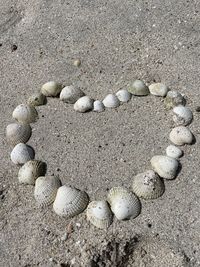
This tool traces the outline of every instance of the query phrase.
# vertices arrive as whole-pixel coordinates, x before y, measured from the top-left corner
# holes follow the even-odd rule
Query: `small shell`
[[[11,123],[6,128],[6,138],[8,143],[15,146],[16,144],[21,143],[26,143],[29,139],[31,136],[32,132],[31,128],[29,124],[25,124]]]
[[[162,96],[162,97],[166,96],[167,93],[169,89],[168,88],[165,84],[161,83],[154,83],[149,86],[149,90],[152,95],[158,96]]]
[[[159,155],[155,155],[157,156],[153,156],[151,160],[151,164],[153,168],[154,171],[161,177],[167,179],[174,179],[176,176],[178,169],[179,164],[177,160],[173,158],[167,156]]]
[[[193,135],[189,129],[184,126],[180,126],[173,128],[170,133],[169,137],[170,141],[176,145],[181,145],[179,146],[186,144],[191,144],[193,141]]]
[[[110,94],[108,94],[104,99],[103,101],[102,101],[105,107],[108,108],[115,108],[119,106],[120,106],[120,102],[116,95]]]
[[[46,83],[42,86],[41,91],[41,93],[46,96],[50,96],[54,97],[58,95],[61,91],[62,87],[62,85],[54,81],[50,81]]]
[[[183,105],[183,107],[186,103],[186,102],[185,98],[182,95],[182,94],[177,91],[169,91],[167,94],[167,95],[164,100],[165,107],[168,109],[171,109],[175,107],[176,106]]]
[[[86,112],[93,109],[93,100],[87,96],[84,96],[80,98],[75,102],[74,107],[75,111],[81,112],[83,112],[81,113]]]
[[[18,143],[13,149],[11,153],[11,159],[13,163],[17,165],[21,165],[25,163],[30,160],[34,159],[35,154],[33,148],[25,144],[21,143]]]
[[[80,89],[76,87],[72,86],[67,86],[63,88],[60,94],[60,98],[63,102],[73,104],[80,98],[85,95],[83,91]]]
[[[35,122],[38,118],[38,114],[36,109],[34,107],[27,104],[19,104],[14,110],[12,114],[12,117],[18,121],[18,122],[22,123],[27,124]]]
[[[132,96],[130,92],[129,93],[126,89],[123,89],[119,90],[116,94],[116,95],[120,101],[121,102],[128,102],[131,98]]]
[[[112,212],[114,213],[118,220],[123,220],[137,217],[140,213],[141,209],[141,204],[138,198],[131,192],[130,192],[124,188],[120,187],[115,187],[111,189],[108,194],[107,200],[111,207]]]
[[[179,148],[173,145],[169,145],[166,149],[166,152],[167,156],[177,159],[181,157],[183,153],[183,151]]]
[[[59,188],[57,192],[56,198],[53,204],[53,208],[56,214],[60,215],[61,216],[65,216],[66,218],[70,218],[83,212],[87,206],[89,201],[88,195],[83,191],[81,191],[75,188],[64,185]]]
[[[133,180],[132,189],[133,187],[133,192],[139,197],[146,199],[155,199],[159,197],[163,194],[165,189],[164,184],[164,183],[161,179],[154,171],[150,170],[149,170],[135,176]]]
[[[184,126],[188,125],[192,122],[193,118],[193,114],[191,110],[187,107],[182,106],[178,106],[173,108],[173,112],[175,115],[173,116],[173,120],[177,126],[181,125],[185,125]]]
[[[56,176],[41,176],[36,179],[35,186],[34,195],[35,199],[41,208],[49,205],[54,202],[57,192],[58,188],[61,186],[61,183],[58,177]]]
[[[101,102],[103,101],[97,100],[95,102],[94,100],[93,107],[93,111],[98,112],[103,112],[105,109],[105,107],[103,103]]]
[[[44,105],[46,102],[46,96],[41,93],[35,93],[29,97],[28,102],[27,100],[28,105],[37,106]]]
[[[19,170],[18,175],[18,179],[20,184],[26,184],[33,185],[35,184],[35,180],[40,176],[44,176],[46,172],[46,165],[44,162],[37,160],[33,160],[26,162]]]
[[[128,90],[131,94],[139,96],[145,96],[149,94],[150,93],[148,88],[143,81],[139,80],[136,80],[128,86]]]
[[[106,201],[93,201],[88,205],[87,210],[87,217],[90,222],[95,226],[98,228],[103,229],[108,228],[112,222],[112,213]]]

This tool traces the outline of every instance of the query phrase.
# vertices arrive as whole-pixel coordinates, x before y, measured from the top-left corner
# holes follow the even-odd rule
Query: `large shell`
[[[29,97],[27,103],[29,104],[27,105],[37,106],[44,105],[46,102],[46,96],[39,92],[37,93],[35,93]]]
[[[191,144],[193,141],[193,135],[189,129],[184,126],[180,126],[173,128],[170,133],[169,137],[170,141],[176,145],[181,145],[179,146],[186,144]]]
[[[82,112],[82,113],[85,112],[89,111],[93,109],[93,100],[87,96],[84,96],[80,98],[75,102],[74,107],[75,111]]]
[[[154,83],[149,86],[149,90],[152,95],[158,96],[162,96],[162,97],[166,96],[167,93],[169,89],[168,88],[165,84],[161,83]]]
[[[176,106],[180,105],[184,105],[186,104],[186,100],[185,99],[182,95],[182,94],[177,91],[169,91],[167,94],[167,95],[164,100],[165,107],[168,109],[171,109],[175,107]]]
[[[173,145],[169,145],[166,149],[166,152],[167,156],[177,159],[181,157],[183,153],[183,151],[179,148]]]
[[[93,111],[98,112],[103,112],[105,109],[105,107],[103,103],[101,102],[103,101],[97,100],[95,102],[94,100],[93,107]]]
[[[67,86],[63,88],[60,94],[60,98],[63,102],[73,104],[80,98],[85,95],[83,91],[80,89],[76,87],[71,85],[72,86]]]
[[[128,87],[128,91],[134,95],[140,96],[144,96],[149,94],[150,93],[148,88],[143,81],[139,80],[135,80],[135,81],[131,83]]]
[[[11,159],[14,164],[21,165],[25,163],[30,160],[34,159],[35,154],[33,148],[23,143],[18,143],[13,149],[11,153]]]
[[[19,169],[18,176],[19,183],[33,185],[35,184],[35,180],[40,176],[44,176],[46,172],[46,165],[44,162],[37,160],[31,160],[27,162]]]
[[[133,191],[137,196],[146,199],[155,199],[161,196],[164,192],[165,186],[164,188],[164,183],[161,179],[154,171],[150,170],[143,172],[137,175],[134,177],[132,185]]]
[[[46,83],[42,86],[41,91],[41,93],[46,96],[50,96],[54,97],[56,96],[61,92],[62,86],[61,84],[54,81],[50,81]]]
[[[118,220],[123,220],[137,217],[140,213],[141,209],[141,205],[140,201],[137,197],[136,195],[131,192],[130,192],[124,188],[120,187],[115,187],[111,189],[108,194],[107,200],[111,207],[112,212],[114,213]]]
[[[54,202],[58,188],[61,186],[61,183],[58,177],[56,176],[41,176],[36,179],[35,186],[34,195],[35,199],[41,208],[49,205]]]
[[[107,202],[105,201],[93,201],[88,205],[87,210],[87,217],[90,222],[95,226],[98,228],[103,229],[108,228],[112,222],[112,213]]]
[[[119,90],[116,94],[116,95],[120,101],[121,102],[128,102],[131,98],[132,96],[130,92],[129,93],[126,89],[123,89]]]
[[[10,123],[6,128],[6,138],[8,143],[14,146],[19,143],[26,143],[29,139],[31,137],[32,131],[30,125],[28,124]]]
[[[173,108],[173,112],[175,115],[173,116],[173,120],[177,126],[181,125],[185,125],[183,126],[189,125],[192,121],[193,117],[193,113],[192,112],[188,107],[182,106],[178,106]]]
[[[36,109],[34,107],[27,104],[19,104],[14,110],[12,114],[12,117],[18,121],[18,122],[22,123],[27,124],[35,122],[38,118],[38,114]]]
[[[120,102],[116,95],[112,94],[108,94],[104,99],[103,101],[102,101],[105,107],[110,108],[115,108],[119,106],[120,106]]]
[[[72,187],[64,185],[59,188],[57,192],[56,198],[53,204],[53,208],[56,214],[60,215],[61,216],[65,216],[66,218],[70,218],[83,212],[87,206],[89,201],[88,195],[84,192]]]

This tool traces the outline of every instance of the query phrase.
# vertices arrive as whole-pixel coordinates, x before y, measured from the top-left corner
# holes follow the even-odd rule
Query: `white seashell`
[[[56,214],[60,215],[61,216],[65,216],[66,218],[70,218],[83,212],[87,206],[89,201],[88,195],[84,192],[72,187],[64,185],[59,188],[57,192],[56,198],[53,204],[53,208]]]
[[[105,109],[105,107],[103,103],[101,102],[103,101],[97,100],[95,102],[94,100],[93,107],[93,111],[98,112],[103,112]]]
[[[151,164],[153,168],[154,171],[161,177],[167,179],[174,179],[176,176],[178,169],[179,164],[177,160],[173,158],[167,156],[159,155],[155,155],[157,156],[153,156],[151,160]]]
[[[27,102],[28,105],[37,106],[44,105],[46,102],[46,96],[41,93],[34,93],[34,94],[30,96]]]
[[[183,125],[185,126],[189,124],[190,124],[193,119],[193,114],[191,110],[187,107],[181,106],[177,106],[173,108],[173,112],[175,115],[173,116],[173,120],[177,126],[179,125]]]
[[[55,201],[53,200],[55,200],[58,188],[61,186],[61,183],[58,177],[56,176],[41,176],[36,179],[35,186],[34,195],[35,199],[41,208],[49,205]]]
[[[186,103],[186,102],[185,98],[182,95],[182,94],[177,91],[169,91],[167,94],[167,95],[164,100],[165,107],[168,109],[171,109],[175,107],[176,106],[183,105],[183,107]]]
[[[128,86],[128,90],[131,94],[139,96],[145,96],[149,94],[149,90],[148,88],[143,81],[139,80],[136,80]]]
[[[124,188],[120,187],[115,187],[111,189],[108,194],[107,200],[111,207],[112,212],[114,213],[118,220],[123,220],[137,217],[140,213],[141,209],[141,204],[138,198],[131,192],[130,192]]]
[[[62,85],[54,81],[50,81],[46,83],[42,86],[41,91],[41,93],[46,96],[50,96],[54,97],[58,95],[61,91],[62,87]]]
[[[75,111],[82,112],[86,112],[93,109],[93,100],[87,96],[84,96],[80,98],[75,102],[74,107]]]
[[[18,122],[22,123],[27,124],[35,122],[38,118],[38,114],[36,109],[34,107],[27,104],[19,104],[14,110],[12,114],[12,117],[18,121]]]
[[[110,94],[108,94],[104,99],[103,101],[102,101],[105,107],[108,108],[115,108],[119,106],[120,106],[120,102],[116,95]]]
[[[123,89],[119,90],[116,94],[116,95],[120,101],[121,102],[128,102],[131,98],[132,96],[130,92],[129,93],[126,89]]]
[[[72,86],[67,86],[63,88],[60,94],[60,98],[63,102],[73,104],[80,98],[85,95],[83,91],[80,89],[71,85]]]
[[[177,159],[181,157],[183,153],[183,151],[179,148],[173,145],[169,145],[166,149],[166,152],[167,156]]]
[[[134,193],[139,197],[146,199],[155,199],[161,196],[164,192],[165,186],[164,188],[164,183],[161,179],[154,171],[150,170],[149,170],[135,176],[133,180],[132,188]]]
[[[184,126],[180,126],[173,128],[170,133],[169,137],[170,141],[176,145],[181,145],[179,146],[186,144],[191,144],[193,141],[193,135],[189,129]]]
[[[112,222],[112,213],[106,201],[93,201],[88,205],[87,210],[87,217],[90,222],[95,226],[98,228],[103,229],[108,228]]]
[[[149,86],[149,90],[152,95],[158,96],[162,96],[162,97],[166,96],[167,93],[169,89],[168,88],[165,84],[161,83],[154,83]]]
[[[6,128],[6,138],[8,143],[15,146],[16,144],[21,143],[26,143],[29,139],[31,136],[32,132],[31,128],[29,124],[25,124],[11,123]]]
[[[13,149],[11,153],[11,159],[14,164],[21,165],[25,163],[30,160],[34,159],[35,154],[33,148],[23,143],[18,143]]]
[[[19,169],[18,176],[19,183],[33,185],[35,184],[35,180],[40,176],[44,176],[46,172],[46,165],[44,162],[37,160],[31,160],[27,162]]]

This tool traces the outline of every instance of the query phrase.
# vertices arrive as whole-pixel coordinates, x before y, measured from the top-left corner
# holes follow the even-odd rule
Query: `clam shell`
[[[30,160],[34,159],[35,154],[33,148],[23,143],[18,143],[13,149],[11,153],[11,159],[13,163],[17,165],[21,165],[25,163]]]
[[[87,96],[84,96],[80,98],[75,102],[74,107],[75,111],[80,112],[86,112],[93,109],[93,100]]]
[[[56,214],[60,216],[65,216],[66,218],[70,218],[83,212],[87,206],[89,201],[88,195],[84,192],[72,187],[64,185],[59,188],[57,192],[56,198],[53,204],[53,208]]]
[[[170,133],[169,137],[170,141],[176,145],[181,145],[179,146],[186,144],[191,144],[193,141],[193,135],[189,129],[184,126],[180,126],[173,128]]]
[[[44,176],[46,172],[46,165],[44,162],[37,160],[31,160],[27,162],[19,169],[18,175],[18,179],[20,184],[26,184],[33,185],[35,184],[35,180],[40,176]]]
[[[183,107],[186,103],[186,102],[185,98],[182,95],[182,94],[177,91],[169,91],[167,94],[167,95],[164,100],[164,104],[167,109],[171,109],[175,107],[176,106],[183,105]]]
[[[150,170],[149,170],[135,176],[133,180],[132,187],[134,193],[139,197],[146,199],[155,199],[159,197],[163,194],[165,189],[164,184],[164,183],[161,179],[154,171]]]
[[[61,186],[61,183],[58,177],[56,176],[40,176],[42,177],[38,177],[35,182],[35,186],[34,195],[35,199],[41,208],[49,205],[54,202],[58,188]]]
[[[120,102],[128,102],[131,98],[132,96],[130,92],[129,93],[126,89],[123,89],[119,90],[116,94],[116,95],[118,98]]]
[[[87,208],[87,217],[90,222],[95,226],[98,228],[103,229],[108,228],[112,222],[112,213],[107,202],[105,201],[93,201],[91,202],[90,202]]]
[[[19,143],[26,143],[29,139],[31,137],[32,131],[30,125],[28,124],[10,123],[6,128],[6,138],[8,143],[14,146]]]
[[[136,195],[131,192],[130,192],[124,188],[120,187],[115,187],[111,189],[108,194],[107,200],[111,207],[112,212],[113,212],[118,220],[123,220],[137,217],[140,213],[141,209],[141,205],[140,201]]]
[[[110,94],[108,94],[104,99],[103,101],[102,101],[105,107],[108,108],[115,108],[119,106],[120,106],[120,102],[116,95]]]
[[[179,148],[173,145],[169,145],[166,149],[166,152],[167,156],[177,159],[181,157],[183,153],[183,151]]]
[[[105,107],[103,103],[101,102],[103,101],[97,100],[95,102],[94,100],[93,107],[93,111],[98,112],[103,112],[105,109]]]
[[[177,126],[182,125],[187,126],[185,125],[189,125],[192,122],[193,118],[193,114],[191,110],[187,107],[183,106],[178,106],[173,108],[173,112],[175,115],[173,116],[173,120]]]
[[[73,104],[80,98],[85,95],[83,91],[80,89],[71,85],[72,86],[67,86],[63,88],[60,94],[60,98],[63,102]]]
[[[135,80],[135,81],[131,83],[128,87],[128,90],[131,94],[139,96],[145,96],[149,94],[150,93],[148,88],[143,81],[139,80]]]
[[[46,96],[41,93],[35,93],[29,97],[27,103],[29,104],[27,105],[37,106],[44,105],[46,102]]]
[[[151,164],[153,168],[154,171],[161,177],[167,179],[174,179],[176,176],[178,169],[179,164],[177,160],[173,158],[167,156],[159,155],[155,155],[157,156],[153,156],[151,160]]]
[[[41,91],[42,94],[48,97],[49,96],[55,97],[56,96],[61,92],[62,86],[62,85],[54,81],[50,81],[46,83],[42,86]]]
[[[34,107],[27,104],[19,104],[14,110],[12,114],[12,117],[18,121],[18,122],[22,123],[27,124],[35,122],[38,118],[38,114],[36,109]]]
[[[152,95],[158,96],[162,96],[162,97],[166,96],[167,93],[169,89],[168,88],[165,84],[161,83],[154,83],[149,86],[149,90]]]

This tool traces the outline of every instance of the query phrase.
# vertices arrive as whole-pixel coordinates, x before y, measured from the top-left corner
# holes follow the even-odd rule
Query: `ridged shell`
[[[35,154],[33,148],[23,143],[18,143],[13,149],[11,153],[11,159],[14,164],[21,165],[25,163],[30,160],[34,159]]]
[[[150,170],[143,172],[137,175],[133,178],[132,188],[134,193],[139,197],[146,199],[155,199],[159,197],[163,194],[165,189],[164,184],[164,183],[161,179],[154,171]]]
[[[60,216],[65,216],[66,218],[70,218],[74,216],[79,214],[85,210],[88,204],[89,200],[88,196],[85,192],[69,186],[64,185],[59,188],[57,192],[56,198],[53,204],[53,208],[56,214]]]
[[[103,101],[97,100],[95,102],[94,100],[93,107],[93,111],[98,112],[103,112],[105,109],[105,107],[103,103],[101,102]]]
[[[179,148],[173,145],[169,145],[166,149],[166,152],[167,156],[177,159],[181,157],[183,153],[183,151]]]
[[[45,175],[46,171],[46,165],[44,162],[37,160],[32,160],[27,162],[19,169],[18,176],[19,183],[33,185],[35,184],[35,181],[38,177],[43,176]]]
[[[112,212],[113,212],[118,220],[124,220],[137,217],[140,213],[141,209],[141,205],[140,201],[137,197],[136,195],[131,192],[130,192],[124,188],[120,187],[115,187],[111,189],[108,194],[107,200],[111,207]]]
[[[182,94],[177,91],[169,91],[167,94],[167,95],[164,100],[164,104],[167,109],[171,109],[175,107],[175,106],[184,105],[186,104],[186,100],[185,99],[182,95]]]
[[[38,114],[36,109],[34,107],[27,104],[19,104],[14,110],[12,114],[12,117],[18,121],[18,122],[22,123],[27,124],[35,122],[38,118]]]
[[[145,96],[149,94],[150,93],[148,88],[143,81],[139,80],[135,80],[135,81],[131,83],[128,87],[128,90],[131,94],[139,96]]]
[[[107,202],[105,201],[93,201],[88,205],[87,210],[87,217],[90,222],[95,226],[98,228],[103,229],[108,228],[112,222],[112,213]]]
[[[44,207],[49,205],[55,201],[53,200],[55,200],[58,188],[61,186],[61,183],[58,177],[56,176],[41,176],[43,177],[39,177],[36,179],[35,186],[34,195],[35,199],[40,207]]]
[[[115,108],[119,106],[120,106],[120,102],[116,95],[110,94],[108,94],[104,99],[103,101],[102,101],[105,107],[108,108]]]
[[[60,94],[60,98],[63,102],[73,104],[80,98],[85,95],[83,91],[80,89],[76,87],[71,85],[72,86],[67,86],[63,88]]]
[[[193,135],[189,129],[184,126],[179,126],[174,128],[173,128],[170,133],[169,137],[170,141],[176,145],[180,146],[186,144],[191,144],[193,141]]]
[[[93,100],[87,96],[84,96],[80,98],[75,102],[74,107],[75,111],[83,113],[89,111],[93,109]]]
[[[42,86],[41,91],[42,94],[48,97],[49,96],[55,97],[61,92],[62,86],[61,84],[54,81],[50,81],[46,83]]]
[[[173,116],[173,120],[177,126],[182,125],[187,126],[185,125],[189,125],[192,122],[193,118],[193,114],[191,110],[187,107],[183,106],[178,106],[173,108],[173,112],[175,115]]]
[[[162,96],[162,97],[166,96],[167,93],[169,89],[168,88],[165,84],[161,83],[154,83],[149,86],[149,90],[152,95],[158,96]]]
[[[125,89],[123,89],[119,90],[116,94],[116,95],[120,102],[127,102],[131,99],[132,95],[132,94]]]
[[[37,106],[44,105],[46,102],[46,96],[41,93],[35,93],[29,97],[27,103],[29,104],[27,105]]]
[[[19,143],[26,143],[29,139],[31,137],[32,131],[30,125],[28,124],[10,123],[6,128],[6,138],[8,143],[14,146]]]

